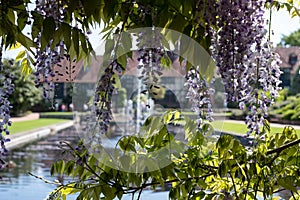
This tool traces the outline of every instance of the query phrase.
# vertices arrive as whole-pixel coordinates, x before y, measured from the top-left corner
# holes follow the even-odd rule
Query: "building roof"
[[[277,47],[275,50],[275,52],[279,54],[282,62],[280,65],[281,68],[284,69],[291,69],[291,74],[295,74],[298,69],[298,68],[300,65],[300,48],[298,47],[293,46],[291,47]],[[296,63],[292,66],[289,62],[290,55],[292,55],[292,54],[296,55],[298,58]]]
[[[91,61],[86,67],[83,61],[76,62],[75,60],[70,63],[67,59],[63,59],[60,63],[54,66],[53,67],[55,73],[54,82],[62,82],[93,83],[97,83],[101,67],[103,60],[103,56],[97,56],[95,60],[93,57]],[[173,62],[173,66],[172,70],[162,70],[163,77],[181,77],[185,75],[185,68],[180,63],[178,58]],[[127,60],[128,64],[127,69],[124,75],[133,76],[138,76],[137,69],[138,63],[136,54],[133,54],[133,58]]]

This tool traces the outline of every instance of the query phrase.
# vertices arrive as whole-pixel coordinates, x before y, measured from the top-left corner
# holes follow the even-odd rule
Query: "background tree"
[[[5,64],[5,63],[9,62],[13,62],[14,61],[4,61],[4,67],[10,67],[10,71],[12,76],[12,81],[14,85],[14,90],[9,99],[13,108],[11,112],[12,116],[21,116],[26,114],[31,108],[32,107],[37,104],[42,100],[42,94],[40,89],[36,88],[35,83],[34,84],[35,77],[31,74],[25,75],[27,74],[22,71],[22,68],[20,62],[15,62],[12,66],[6,65]]]
[[[280,44],[279,42],[278,46],[299,46],[300,48],[300,29],[298,30],[297,30],[288,35],[284,35],[281,39]]]

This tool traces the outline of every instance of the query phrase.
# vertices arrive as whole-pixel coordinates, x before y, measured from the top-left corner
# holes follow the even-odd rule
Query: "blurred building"
[[[275,51],[280,55],[280,58],[282,62],[280,65],[281,70],[283,73],[280,78],[282,82],[282,87],[291,87],[293,80],[292,80],[298,73],[299,75],[300,57],[300,48],[298,47],[277,47]]]
[[[97,82],[102,73],[103,67],[103,60],[102,56],[97,56],[96,58],[92,58],[91,62],[87,64],[81,61],[79,62],[67,60],[68,59],[63,60],[58,64],[53,67],[56,75],[54,78],[56,83],[55,94],[55,99],[63,99],[67,94],[66,83],[73,82],[74,89],[73,90],[73,101],[75,110],[81,110],[80,107],[84,104],[88,104],[94,93],[94,90]],[[185,67],[182,66],[178,58],[173,56],[174,57],[170,57],[173,63],[170,69],[163,70],[159,84],[165,89],[164,97],[156,101],[164,107],[182,108],[188,105],[188,99],[186,99],[186,93],[187,91],[184,85],[185,81]],[[127,96],[127,100],[131,99],[132,100],[136,94],[138,87],[138,76],[140,75],[137,69],[138,63],[136,54],[133,53],[133,58],[128,60],[128,65],[123,75],[120,75],[121,84],[126,90]]]

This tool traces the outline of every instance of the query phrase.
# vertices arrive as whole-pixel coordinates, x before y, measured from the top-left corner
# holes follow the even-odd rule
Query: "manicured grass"
[[[44,118],[46,119],[29,120],[27,121],[13,122],[11,127],[9,127],[10,133],[12,134],[16,133],[30,130],[42,127],[59,123],[68,121],[70,120],[60,119],[54,119],[50,118],[48,119]]]
[[[241,124],[232,122],[216,121],[215,120],[212,124],[215,130],[219,130],[221,131],[233,133],[240,134],[246,134],[247,130],[247,129],[245,124]],[[278,132],[282,132],[283,130],[283,128],[277,127],[272,127],[271,125],[271,132],[273,133]],[[297,132],[300,131],[296,129]]]

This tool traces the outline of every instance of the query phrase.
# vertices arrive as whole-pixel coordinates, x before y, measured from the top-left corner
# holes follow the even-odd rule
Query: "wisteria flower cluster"
[[[42,50],[42,40],[40,32],[34,40],[37,47],[36,49],[35,60],[36,58],[34,65],[36,68],[35,72],[36,78],[35,82],[37,86],[42,86],[43,90],[43,94],[45,98],[48,98],[49,92],[53,90],[54,88],[53,78],[55,77],[55,73],[52,66],[60,62],[64,55],[64,44],[62,40],[57,44],[51,44],[55,41],[50,40],[46,47]],[[35,11],[42,15],[44,18],[48,17],[52,17],[56,23],[58,23],[63,20],[65,12],[65,8],[67,3],[66,1],[57,1],[59,2],[48,0],[42,1],[37,1]],[[55,48],[51,48],[52,45],[55,45]],[[43,86],[43,82],[48,84],[44,85]]]
[[[278,95],[280,81],[279,80],[280,73],[279,66],[279,57],[273,52],[271,43],[266,38],[265,22],[263,17],[264,13],[263,7],[266,1],[262,0],[253,1],[235,0],[223,0],[216,2],[215,13],[218,13],[217,21],[218,31],[216,32],[212,55],[214,56],[218,70],[223,80],[228,102],[239,102],[241,109],[246,109],[250,112],[247,118],[246,123],[249,129],[248,134],[253,132],[260,133],[259,127],[266,117],[267,111],[267,106],[271,104],[273,99]],[[271,92],[271,96],[266,95],[269,90]]]
[[[97,85],[94,97],[94,104],[92,108],[92,110],[97,117],[97,121],[99,125],[100,129],[100,133],[106,133],[108,130],[109,124],[112,118],[112,97],[114,90],[115,79],[114,78],[114,74],[119,73],[123,70],[121,66],[118,62],[114,61],[109,65],[108,65],[103,74],[100,78]]]
[[[0,120],[1,118],[0,125],[0,169],[3,168],[5,163],[3,159],[7,152],[7,150],[5,146],[5,142],[7,142],[11,139],[5,137],[3,134],[8,135],[9,133],[8,127],[11,126],[10,115],[10,109],[11,111],[12,107],[10,104],[9,98],[11,94],[12,94],[14,90],[14,86],[11,74],[9,68],[13,63],[10,61],[6,64],[9,66],[4,66],[4,64],[2,61],[2,51],[3,45],[0,45]]]
[[[186,85],[188,86],[188,90],[187,97],[192,103],[192,109],[198,116],[198,125],[201,126],[203,122],[203,120],[209,120],[211,123],[213,120],[213,113],[211,100],[213,96],[215,90],[211,88],[209,83],[208,83],[204,77],[202,77],[200,72],[199,71],[199,67],[195,67],[197,68],[191,68],[188,72],[186,79],[187,80]]]
[[[66,11],[66,6],[68,3],[68,1],[64,0],[55,1],[51,0],[36,0],[36,8],[35,10],[43,16],[46,17],[54,17],[52,18],[56,21],[58,21],[62,20],[64,15]]]
[[[141,73],[139,77],[143,82],[146,85],[150,85],[156,83],[158,83],[162,74],[163,66],[162,68],[161,62],[161,58],[165,55],[165,51],[161,43],[162,37],[161,33],[157,30],[153,28],[151,31],[148,29],[139,32],[137,41],[138,43],[138,60],[139,62],[138,69],[141,69]]]

